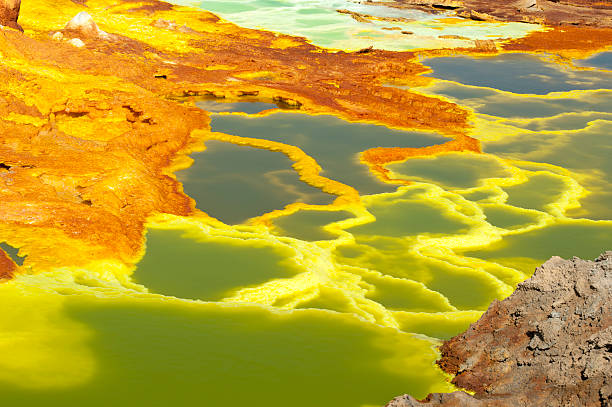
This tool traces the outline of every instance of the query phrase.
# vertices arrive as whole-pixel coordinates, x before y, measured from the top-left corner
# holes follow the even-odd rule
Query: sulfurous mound
[[[493,303],[480,319],[465,332],[444,343],[441,348],[442,358],[437,362],[443,370],[455,376],[452,383],[474,393],[473,397],[463,392],[429,395],[423,402],[406,395],[399,397],[390,402],[386,407],[466,406],[611,406],[612,400],[612,251],[608,251],[594,261],[587,261],[576,258],[569,260],[553,257],[536,270],[532,277],[519,285],[514,293],[503,301]]]

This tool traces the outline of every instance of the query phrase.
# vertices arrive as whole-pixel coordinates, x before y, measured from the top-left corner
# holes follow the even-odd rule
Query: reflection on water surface
[[[24,259],[24,258],[19,256],[19,249],[11,246],[5,243],[0,243],[0,249],[4,250],[15,263],[19,265],[23,265]]]
[[[583,60],[576,61],[579,66],[591,67],[596,68],[608,70],[612,70],[612,52],[602,52]]]
[[[354,187],[361,193],[366,194],[392,191],[394,187],[384,183],[376,178],[365,165],[359,162],[359,153],[373,147],[421,147],[444,143],[448,138],[432,133],[395,130],[379,125],[350,123],[331,116],[312,116],[296,113],[279,113],[260,118],[253,118],[236,115],[217,115],[212,117],[211,128],[215,131],[242,136],[275,141],[296,146],[315,159],[323,170],[321,175]]]
[[[292,168],[293,162],[282,153],[211,140],[206,142],[207,149],[203,152],[193,154],[194,164],[187,169],[177,173],[178,178],[182,183],[187,194],[196,200],[196,207],[229,224],[235,224],[276,209],[281,209],[293,202],[301,202],[311,204],[330,204],[336,196],[327,194],[301,181],[298,175]]]
[[[547,94],[553,92],[562,92],[579,89],[605,89],[612,88],[612,73],[575,70],[571,70],[536,56],[521,54],[505,54],[496,56],[476,58],[464,56],[425,59],[424,64],[432,68],[434,72],[429,75],[442,79],[450,80],[469,85],[488,87],[510,92],[525,94]]]
[[[227,112],[240,112],[248,114],[255,114],[266,110],[278,108],[278,105],[270,103],[260,102],[225,102],[218,99],[212,100],[203,100],[196,102],[197,107],[212,113]]]

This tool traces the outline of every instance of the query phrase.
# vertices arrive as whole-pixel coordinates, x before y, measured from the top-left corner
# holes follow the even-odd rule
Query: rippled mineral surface
[[[594,258],[612,242],[612,74],[607,46],[612,43],[612,29],[460,20],[446,11],[437,14],[343,1],[196,1],[22,0],[19,22],[25,33],[7,27],[0,29],[0,303],[4,311],[0,316],[0,401],[14,406],[203,405],[374,407],[404,393],[417,397],[456,390],[436,364],[439,345],[477,320],[493,300],[505,298],[550,256]],[[66,23],[82,12],[78,25]]]

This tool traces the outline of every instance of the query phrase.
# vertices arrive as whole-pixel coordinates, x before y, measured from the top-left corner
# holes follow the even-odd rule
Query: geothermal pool
[[[305,37],[315,45],[327,48],[349,50],[356,50],[374,45],[378,49],[398,51],[426,48],[430,49],[452,47],[471,46],[473,40],[520,37],[532,31],[537,30],[537,26],[517,23],[471,22],[454,18],[451,24],[444,20],[449,18],[449,14],[442,12],[436,15],[417,10],[396,9],[382,5],[370,5],[366,3],[347,0],[236,0],[223,1],[175,0],[171,3],[200,7],[244,27],[268,30],[291,35]],[[348,12],[357,13],[354,19]]]
[[[580,62],[583,66],[560,65],[551,59],[521,53],[488,57],[440,57],[423,60],[435,81],[412,91],[448,99],[470,110],[473,127],[469,135],[482,143],[482,153],[456,151],[409,158],[375,168],[367,163],[362,153],[374,148],[423,148],[447,143],[448,136],[433,132],[393,129],[374,123],[351,122],[329,115],[309,115],[297,109],[282,109],[270,100],[185,100],[211,113],[211,132],[173,174],[199,211],[193,216],[156,215],[148,221],[146,249],[134,272],[123,280],[104,281],[83,269],[68,279],[69,272],[20,276],[15,283],[0,285],[0,300],[7,311],[0,322],[5,362],[24,374],[19,377],[0,371],[0,398],[8,405],[88,406],[199,405],[374,407],[407,392],[416,397],[453,389],[435,363],[438,344],[466,329],[494,300],[506,297],[549,256],[593,258],[610,247],[612,232],[612,79],[607,53]],[[368,11],[349,2],[211,1],[200,5],[238,23],[308,37],[313,43],[332,48],[359,49],[378,37],[380,48],[407,49],[444,43],[436,33],[487,36],[499,28],[495,25],[435,29],[438,19],[415,12],[398,15],[379,8],[380,17],[402,17],[402,21],[375,20],[364,34],[359,22],[334,8]],[[414,43],[380,27],[391,23],[424,37]],[[526,27],[510,25],[504,35],[523,34]]]

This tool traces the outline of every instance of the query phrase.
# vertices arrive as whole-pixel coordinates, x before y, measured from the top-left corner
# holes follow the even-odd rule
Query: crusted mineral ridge
[[[395,0],[395,6],[402,8],[415,8],[427,11],[452,10],[457,16],[478,21],[505,21],[535,23],[541,23],[549,25],[572,25],[602,27],[612,27],[612,3],[606,1],[580,0],[565,0],[561,1],[541,0],[512,0],[503,2],[486,0]]]
[[[493,303],[481,318],[465,332],[444,343],[441,348],[442,358],[437,362],[443,370],[455,376],[453,384],[475,393],[473,397],[465,393],[432,394],[420,402],[407,395],[399,397],[390,402],[386,407],[444,406],[612,406],[612,270],[612,251],[607,251],[593,262],[574,258],[570,260],[553,257],[536,270],[532,277],[519,285],[514,293],[503,301]]]

